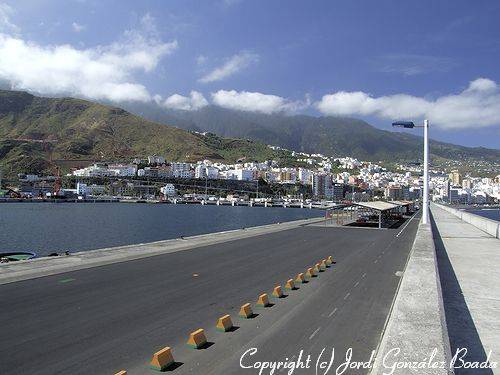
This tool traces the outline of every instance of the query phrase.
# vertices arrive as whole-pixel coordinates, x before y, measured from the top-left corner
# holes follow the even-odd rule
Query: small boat
[[[36,253],[32,252],[0,252],[0,259],[3,261],[8,261],[6,262],[15,261],[26,260],[35,258],[37,256]]]

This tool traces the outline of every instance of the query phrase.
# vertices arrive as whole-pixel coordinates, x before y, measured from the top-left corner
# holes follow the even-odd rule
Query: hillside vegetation
[[[312,153],[320,153],[331,156],[353,156],[362,160],[381,161],[414,161],[422,157],[423,138],[409,133],[381,130],[361,120],[341,117],[318,117],[303,115],[267,114],[229,110],[214,106],[208,106],[196,111],[161,110],[158,106],[151,106],[143,104],[129,104],[127,109],[146,118],[184,128],[211,132],[226,137],[246,138],[265,142],[297,151]],[[434,159],[441,162],[461,160],[466,160],[471,163],[478,161],[500,162],[500,150],[479,147],[473,148],[431,140],[430,151]]]
[[[245,140],[221,138],[214,135],[203,135],[145,120],[122,109],[73,98],[49,98],[39,97],[23,92],[0,90],[0,167],[4,174],[11,175],[15,173],[38,173],[49,170],[53,165],[52,161],[61,159],[94,160],[129,160],[135,157],[144,157],[155,154],[164,156],[170,160],[196,161],[206,158],[223,161],[235,161],[241,158],[260,160],[273,157],[277,155],[263,143]]]

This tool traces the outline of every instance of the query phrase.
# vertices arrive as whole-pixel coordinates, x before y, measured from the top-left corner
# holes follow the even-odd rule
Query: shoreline
[[[20,281],[78,270],[134,260],[155,256],[189,250],[210,245],[287,230],[323,221],[323,217],[297,220],[282,223],[270,224],[198,235],[157,241],[75,252],[67,256],[46,256],[23,261],[4,263],[0,264],[0,285]]]
[[[277,203],[246,201],[233,202],[224,200],[225,201],[203,201],[181,200],[178,202],[156,200],[138,199],[120,199],[116,198],[108,199],[94,199],[90,200],[74,199],[24,199],[10,198],[8,199],[0,199],[0,203],[55,203],[59,204],[66,203],[87,204],[94,203],[124,203],[129,204],[133,203],[142,204],[180,205],[195,205],[218,206],[258,207],[275,208],[294,208],[317,209],[324,209],[331,208],[331,205],[325,205],[314,203],[301,203],[295,202],[291,203],[287,202]]]
[[[47,204],[19,204],[0,206],[0,221],[4,222],[5,231],[0,237],[0,252],[10,253],[15,251],[36,253],[37,257],[43,257],[52,254],[64,255],[67,251],[73,254],[84,251],[162,241],[197,235],[208,235],[212,233],[284,223],[311,218],[324,218],[324,210],[287,210],[280,206],[266,211],[263,206],[256,206],[262,209],[253,210],[246,206],[218,208],[214,205],[204,208],[201,204],[193,205],[169,204],[165,206],[153,204],[81,204],[77,205],[46,202],[38,202]],[[115,214],[125,219],[117,220]],[[7,233],[13,234],[10,238]]]

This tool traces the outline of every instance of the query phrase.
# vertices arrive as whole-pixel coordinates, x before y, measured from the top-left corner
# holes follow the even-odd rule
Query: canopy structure
[[[396,204],[401,206],[407,214],[411,211],[413,210],[415,202],[411,201],[391,201],[391,203]]]
[[[342,225],[378,227],[378,228],[389,227],[402,219],[402,215],[412,213],[414,201],[371,201],[369,202],[349,202],[342,204],[336,205],[327,209],[325,213],[325,219],[329,219],[333,222],[336,217],[336,225]]]
[[[351,204],[370,211],[375,211],[378,216],[378,227],[382,228],[383,221],[389,221],[394,215],[401,214],[403,210],[407,211],[407,209],[412,202],[406,201],[394,201],[390,202],[380,201],[374,201],[370,202],[354,202]]]
[[[413,201],[401,201],[397,200],[395,201],[391,201],[390,203],[396,204],[398,205],[405,206],[413,204]]]
[[[400,205],[395,203],[382,201],[374,201],[372,202],[361,202],[351,203],[354,205],[363,207],[371,209],[378,211],[384,211],[393,209],[399,207]]]

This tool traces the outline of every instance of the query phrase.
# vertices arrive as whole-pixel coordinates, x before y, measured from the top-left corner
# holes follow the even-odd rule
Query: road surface
[[[296,354],[299,348],[312,352],[327,346],[341,352],[352,346],[356,357],[368,361],[371,350],[376,348],[414,238],[418,222],[416,216],[407,226],[391,230],[322,227],[313,225],[180,252],[49,276],[0,286],[2,333],[0,339],[0,374],[112,374],[123,368],[129,370],[129,374],[152,372],[146,368],[151,354],[165,346],[172,346],[176,361],[184,363],[174,372],[211,373],[259,373],[254,370],[239,369],[241,352],[249,345],[256,345],[259,351],[249,362],[259,359],[275,360]],[[287,280],[328,255],[333,255],[337,264],[269,309],[263,309],[255,319],[240,321],[236,316],[239,306],[246,302],[255,302],[258,295]],[[214,346],[202,351],[186,349],[187,333],[205,327]],[[218,336],[211,332],[217,318],[229,312],[240,329],[225,336]]]

